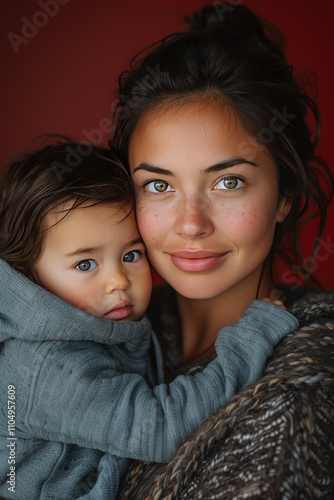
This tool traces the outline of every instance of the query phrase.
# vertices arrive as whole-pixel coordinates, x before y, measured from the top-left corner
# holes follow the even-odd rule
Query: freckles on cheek
[[[237,210],[232,210],[224,215],[227,231],[232,238],[235,238],[239,241],[251,241],[256,240],[264,235],[262,234],[268,230],[268,217],[256,206],[244,206]]]
[[[241,224],[244,237],[250,240],[256,240],[260,242],[260,238],[262,240],[272,237],[275,227],[275,222],[274,218],[268,209],[268,207],[259,206],[255,206],[247,209],[243,213]]]
[[[252,239],[257,231],[256,230],[256,219],[254,215],[249,213],[241,213],[236,217],[234,227],[234,233],[240,238],[247,240]]]
[[[142,208],[137,211],[137,222],[140,233],[143,239],[145,244],[148,244],[156,239],[161,231],[163,227],[163,216],[159,213],[157,213],[153,210],[146,208]]]

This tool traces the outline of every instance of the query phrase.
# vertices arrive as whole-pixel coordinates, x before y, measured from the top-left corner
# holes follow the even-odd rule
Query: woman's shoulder
[[[307,293],[299,297],[293,302],[289,308],[289,312],[297,316],[301,324],[314,320],[322,322],[328,320],[334,320],[334,290],[328,290],[310,289]]]

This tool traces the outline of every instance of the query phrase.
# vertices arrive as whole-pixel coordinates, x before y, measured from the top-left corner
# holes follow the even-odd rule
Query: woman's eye
[[[97,266],[96,262],[94,260],[90,259],[86,260],[84,260],[78,263],[75,267],[80,271],[87,271],[95,269]]]
[[[123,262],[135,262],[140,259],[140,258],[142,255],[142,253],[138,251],[131,251],[126,254],[125,254],[123,258]]]
[[[237,188],[239,188],[244,184],[243,180],[237,177],[226,177],[222,179],[214,186],[214,189],[229,190],[233,190]]]
[[[147,183],[145,187],[146,187],[147,190],[153,193],[160,193],[164,192],[171,191],[173,190],[171,186],[165,181],[161,180],[156,180],[158,181],[152,181]]]

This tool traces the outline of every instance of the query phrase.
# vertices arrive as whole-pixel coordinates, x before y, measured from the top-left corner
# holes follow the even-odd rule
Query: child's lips
[[[133,305],[128,301],[122,301],[117,304],[106,314],[104,316],[105,319],[109,319],[116,320],[123,319],[129,316],[131,313],[133,309]]]

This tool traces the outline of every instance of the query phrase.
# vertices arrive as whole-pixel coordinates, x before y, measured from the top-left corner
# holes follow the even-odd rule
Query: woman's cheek
[[[255,201],[254,203],[248,203],[241,206],[232,206],[226,207],[221,211],[220,218],[224,223],[220,225],[228,239],[237,243],[237,246],[242,245],[248,245],[266,243],[272,240],[276,224],[275,219],[275,214],[266,206]]]
[[[151,243],[155,242],[161,232],[163,232],[165,218],[161,214],[156,212],[156,210],[146,207],[141,207],[137,205],[137,222],[140,234],[143,239],[146,246],[149,247]]]
[[[276,225],[275,214],[270,211],[270,208],[263,206],[255,205],[246,212],[240,225],[240,229],[242,232],[244,240],[251,244],[269,246],[268,250],[270,249],[272,242]]]

